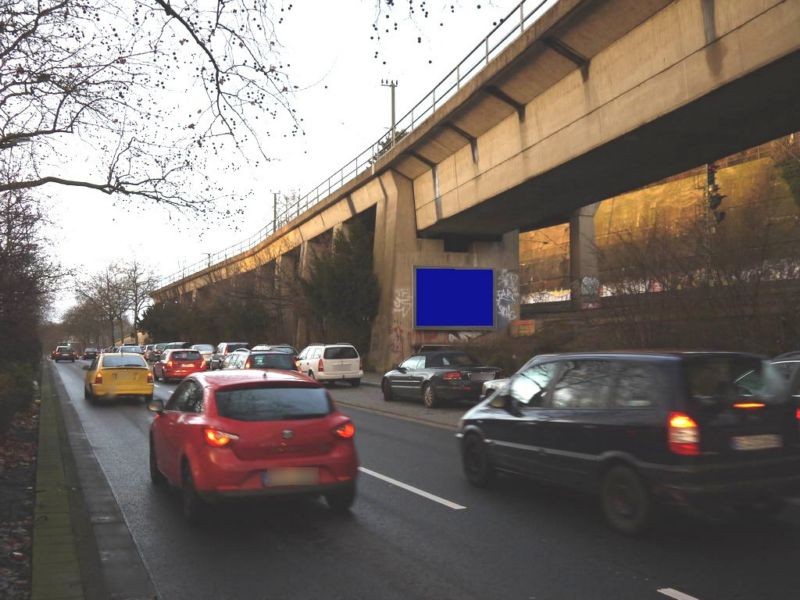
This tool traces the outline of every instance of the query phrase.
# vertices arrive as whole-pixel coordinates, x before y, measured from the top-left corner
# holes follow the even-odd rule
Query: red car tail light
[[[95,384],[102,384],[103,382],[103,377],[102,373],[98,372],[95,376],[94,381]]]
[[[228,445],[232,441],[238,439],[238,436],[215,429],[213,428],[207,427],[203,429],[204,439],[209,446],[220,448]]]
[[[173,363],[172,360],[165,362],[165,366],[168,368],[172,368],[173,367]]]
[[[317,369],[318,372],[324,372],[324,363],[323,359],[319,359]]]
[[[253,363],[251,358],[248,358],[246,362],[245,363],[244,368],[248,369],[252,369],[253,367]]]
[[[153,383],[153,376],[152,372],[148,371],[147,376],[147,383]]]
[[[340,438],[345,439],[350,439],[354,437],[355,433],[355,427],[352,422],[349,421],[337,427],[334,431]]]
[[[451,372],[447,372],[443,374],[442,378],[449,381],[456,380],[460,380],[462,377],[460,372],[457,372],[453,371]]]
[[[800,422],[800,408],[797,408],[796,411],[795,415],[797,420],[799,424]]]
[[[699,429],[696,422],[687,414],[679,412],[673,412],[669,414],[668,429],[668,441],[670,451],[676,454],[687,456],[696,456],[700,454],[699,446],[700,438]]]

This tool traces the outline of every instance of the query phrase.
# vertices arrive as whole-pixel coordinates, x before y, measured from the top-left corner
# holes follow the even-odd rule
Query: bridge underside
[[[800,129],[800,51],[720,88],[693,102],[493,198],[439,222],[419,232],[419,236],[431,238],[481,239],[502,234],[512,229],[529,230],[567,221],[576,209],[639,187]]]

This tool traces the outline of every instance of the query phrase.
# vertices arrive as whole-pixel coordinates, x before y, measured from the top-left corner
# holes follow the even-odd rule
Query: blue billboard
[[[421,329],[484,329],[494,327],[494,269],[464,268],[414,267],[414,328]]]

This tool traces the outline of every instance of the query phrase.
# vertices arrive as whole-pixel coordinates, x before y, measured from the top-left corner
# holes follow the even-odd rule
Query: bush
[[[33,398],[34,389],[33,382],[35,374],[31,364],[9,363],[0,368],[0,431],[5,431],[15,413],[29,405]]]

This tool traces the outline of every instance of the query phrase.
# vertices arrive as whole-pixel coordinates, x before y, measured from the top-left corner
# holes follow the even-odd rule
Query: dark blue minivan
[[[499,471],[518,474],[601,495],[602,510],[611,526],[625,533],[639,533],[647,528],[659,503],[699,508],[724,505],[752,513],[771,514],[782,509],[784,495],[800,489],[800,414],[795,397],[788,393],[786,380],[774,366],[760,356],[742,353],[684,352],[624,352],[539,355],[527,363],[505,385],[464,415],[458,433],[465,476],[473,485],[487,486]]]

